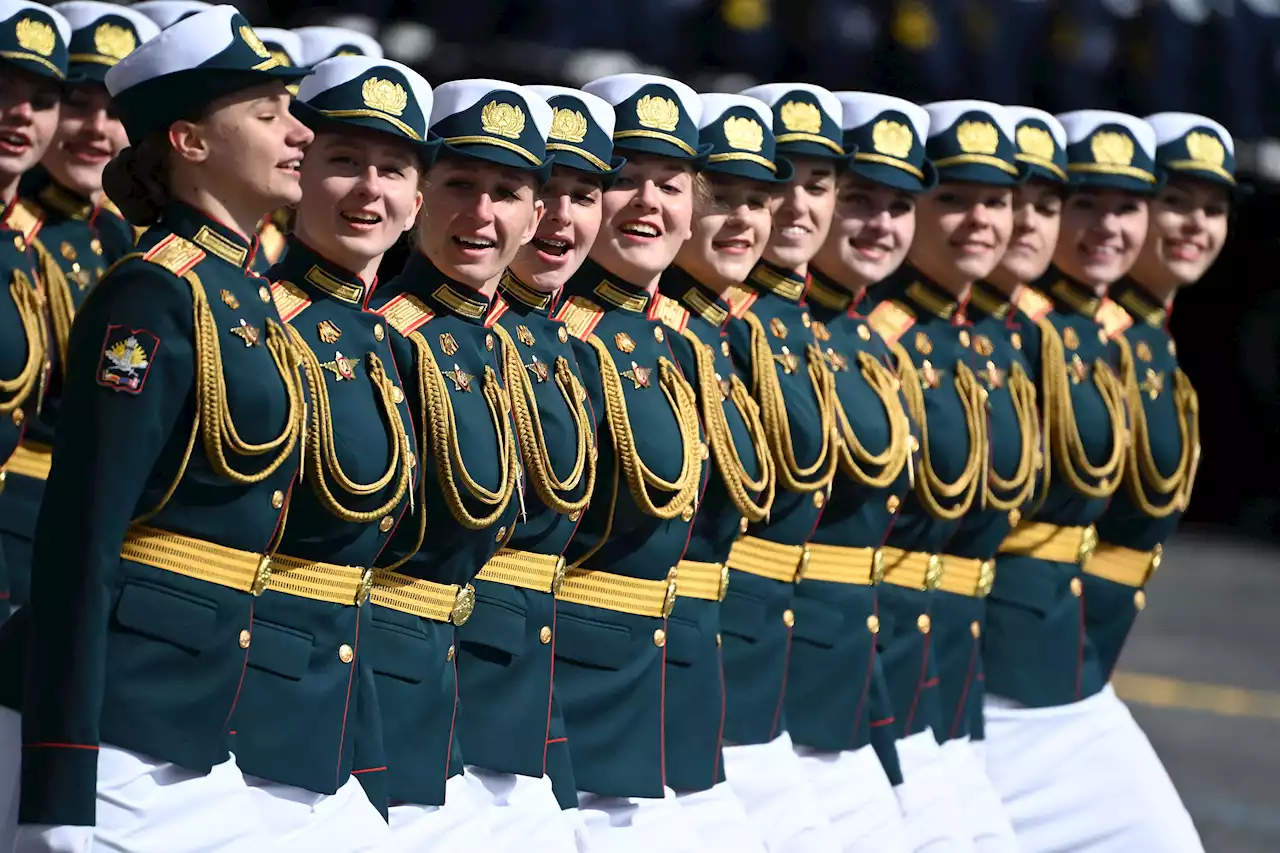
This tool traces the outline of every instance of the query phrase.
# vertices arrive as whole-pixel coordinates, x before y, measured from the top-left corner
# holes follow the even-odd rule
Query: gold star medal
[[[621,373],[620,375],[632,381],[635,389],[650,387],[650,381],[651,369],[638,365],[635,361],[631,361],[631,369]]]
[[[784,345],[781,349],[781,354],[774,354],[773,357],[782,367],[784,373],[789,375],[797,370],[799,366],[799,358]]]
[[[453,381],[455,391],[467,393],[472,390],[471,384],[475,378],[475,376],[462,370],[456,363],[451,371],[443,371],[444,375]]]
[[[992,361],[987,361],[985,370],[981,371],[980,373],[990,389],[994,390],[1002,387],[1005,379],[1005,372]]]
[[[239,325],[231,328],[230,333],[240,338],[244,341],[246,348],[255,346],[259,343],[260,337],[260,331],[255,327],[249,324],[244,319],[240,319]]]
[[[323,343],[330,344],[336,343],[341,335],[341,330],[330,320],[324,320],[317,324],[318,335]]]
[[[1088,372],[1088,367],[1078,354],[1073,353],[1069,366],[1070,370],[1071,380],[1073,384],[1079,384],[1087,378]]]
[[[1147,395],[1152,400],[1157,399],[1163,389],[1164,382],[1164,378],[1163,374],[1148,367],[1146,371],[1145,377],[1140,387]]]
[[[458,349],[457,341],[451,333],[442,333],[439,337],[439,344],[441,349],[447,356],[451,356],[457,353]]]
[[[334,373],[338,381],[354,380],[355,376],[355,372],[358,362],[352,360],[346,357],[340,352],[335,352],[335,357],[333,361],[325,362],[321,364],[322,367]]]
[[[546,363],[542,362],[534,355],[531,363],[524,365],[525,369],[529,371],[538,383],[545,382],[549,377],[549,369]]]
[[[849,368],[849,361],[848,357],[841,353],[835,351],[834,349],[828,348],[825,355],[831,370],[835,372],[846,372]]]
[[[922,383],[924,389],[935,389],[939,387],[941,382],[941,371],[934,367],[930,361],[926,360],[922,363],[920,374]]]

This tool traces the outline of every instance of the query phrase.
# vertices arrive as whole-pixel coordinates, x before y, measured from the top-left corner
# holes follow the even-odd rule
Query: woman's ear
[[[170,145],[177,156],[191,163],[203,162],[209,155],[209,147],[200,126],[194,122],[184,121],[177,121],[172,124],[167,132]]]
[[[534,213],[529,225],[522,236],[520,244],[522,246],[527,244],[532,240],[535,235],[546,210],[545,204],[542,199],[538,198],[533,201]]]
[[[407,218],[402,229],[405,233],[409,231],[415,226],[422,208],[424,199],[423,193],[420,191],[416,193],[415,202],[411,213]]]

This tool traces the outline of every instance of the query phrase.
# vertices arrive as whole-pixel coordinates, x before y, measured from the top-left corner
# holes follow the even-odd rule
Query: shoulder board
[[[284,235],[274,222],[268,220],[258,233],[260,248],[265,254],[271,264],[278,262],[284,252],[286,245],[286,239]]]
[[[604,312],[602,307],[584,296],[574,295],[569,298],[560,308],[553,319],[563,322],[568,332],[575,337],[584,340],[591,334],[598,323]]]
[[[731,315],[736,319],[740,319],[754,304],[759,299],[759,294],[744,284],[731,284],[726,290],[724,295],[731,308]]]
[[[891,345],[897,342],[904,333],[916,322],[916,318],[909,308],[893,300],[888,300],[876,306],[866,318],[867,324],[884,339],[886,343]]]
[[[311,299],[296,285],[291,282],[281,280],[271,284],[271,292],[274,303],[282,321],[289,322],[294,319],[311,304]]]
[[[1025,285],[1019,289],[1016,304],[1019,309],[1034,321],[1038,321],[1052,310],[1052,303],[1046,296],[1028,285]]]
[[[158,244],[143,255],[144,260],[162,267],[179,277],[186,275],[207,256],[205,251],[195,244],[175,234],[171,234],[162,240]]]
[[[381,316],[402,335],[407,336],[435,317],[435,312],[417,297],[409,294],[399,294],[375,312]]]
[[[484,319],[483,324],[485,328],[492,328],[507,311],[509,307],[508,303],[499,295],[495,295],[492,302],[488,313]]]
[[[674,330],[682,332],[686,329],[690,313],[676,300],[661,294],[656,294],[652,310],[652,316]]]
[[[33,239],[42,227],[45,217],[44,210],[31,201],[21,198],[16,198],[5,213],[3,219],[4,226],[22,234],[25,240],[29,241]]]
[[[1101,303],[1095,315],[1095,321],[1102,327],[1108,338],[1114,340],[1133,324],[1133,317],[1117,303],[1108,298],[1104,298]]]

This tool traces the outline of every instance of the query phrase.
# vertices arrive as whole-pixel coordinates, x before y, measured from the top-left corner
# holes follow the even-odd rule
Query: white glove
[[[17,832],[14,853],[91,853],[93,848],[94,826],[54,826],[34,825],[20,825]]]

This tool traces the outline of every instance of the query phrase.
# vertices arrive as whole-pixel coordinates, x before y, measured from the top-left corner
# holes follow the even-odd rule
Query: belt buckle
[[[1081,536],[1078,552],[1078,564],[1083,569],[1086,565],[1095,551],[1098,541],[1096,530],[1094,526],[1091,525],[1086,528]]]
[[[942,580],[944,568],[942,558],[937,554],[929,554],[925,573],[924,584],[926,591],[932,591],[938,589]]]
[[[873,585],[878,585],[882,583],[885,575],[885,562],[882,548],[876,548],[873,553],[871,571],[871,581]]]
[[[677,585],[678,571],[674,566],[669,572],[667,578],[667,584],[661,613],[664,619],[669,617],[674,609],[677,593]]]
[[[727,595],[727,591],[730,579],[730,573],[728,565],[724,563],[719,563],[720,573],[720,580],[718,594],[718,600],[723,601]]]
[[[360,585],[358,589],[355,603],[357,607],[363,606],[369,600],[373,586],[373,581],[374,575],[372,569],[366,569],[363,574],[361,580]]]
[[[475,607],[475,589],[470,583],[458,590],[449,619],[455,626],[461,627],[470,619]]]
[[[254,576],[250,591],[253,596],[258,597],[264,592],[271,578],[273,571],[271,555],[262,555]]]
[[[551,594],[558,597],[566,577],[566,562],[563,556],[559,556],[553,574],[551,586]]]
[[[993,560],[983,560],[980,566],[977,589],[978,597],[983,598],[988,596],[994,584],[995,572],[995,565]]]

